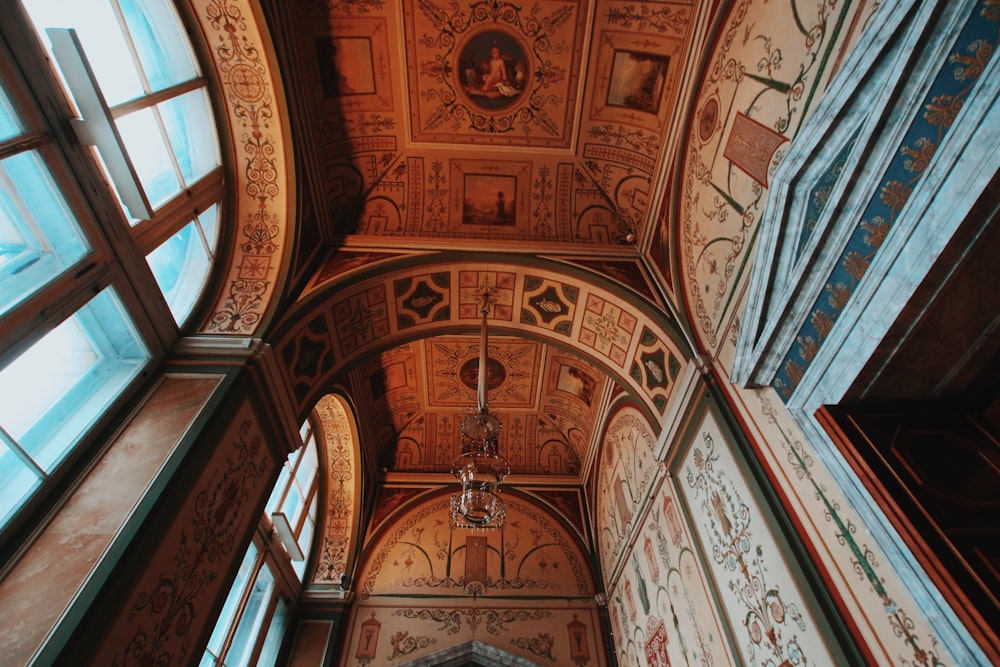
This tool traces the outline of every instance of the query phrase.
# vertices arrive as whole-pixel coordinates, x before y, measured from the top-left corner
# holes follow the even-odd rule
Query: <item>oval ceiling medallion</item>
[[[529,82],[529,64],[523,47],[511,34],[497,30],[489,30],[473,35],[461,49],[455,74],[458,80],[458,88],[462,90],[472,103],[485,110],[499,110],[511,106],[521,97]]]
[[[489,390],[494,390],[501,386],[507,378],[507,371],[503,363],[492,357],[487,357],[487,370],[486,385]],[[460,366],[459,373],[459,379],[466,387],[474,391],[476,390],[478,385],[479,365],[478,356],[469,358]]]

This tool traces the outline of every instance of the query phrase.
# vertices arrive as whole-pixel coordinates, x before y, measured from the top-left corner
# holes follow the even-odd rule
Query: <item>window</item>
[[[108,287],[72,316],[61,323],[0,371],[0,386],[18,389],[7,392],[0,406],[0,434],[4,447],[0,454],[0,513],[5,523],[16,511],[50,476],[65,456],[145,365],[149,355],[112,289]]]
[[[149,266],[177,324],[183,324],[192,311],[212,265],[216,243],[216,209],[222,190],[217,187],[204,194],[196,186],[219,177],[220,153],[205,80],[201,74],[174,7],[165,0],[77,0],[71,4],[60,0],[23,0],[42,43],[49,48],[68,93],[77,110],[76,126],[82,139],[94,145],[109,182],[134,231],[133,238]],[[185,201],[194,195],[199,201]]]
[[[317,513],[318,470],[317,449],[314,429],[307,421],[301,429],[304,445],[290,455],[283,468],[266,506],[266,511],[292,561],[292,566],[300,581],[303,577],[308,550],[314,533]]]
[[[271,537],[255,540],[248,549],[212,634],[201,662],[201,667],[237,667],[247,665],[270,666],[275,664],[283,641],[289,613],[287,600],[297,598],[311,545],[316,518],[318,475],[317,449],[314,430],[308,421],[300,430],[304,444],[289,456],[269,499],[257,533]],[[277,516],[285,518],[273,520]]]
[[[98,426],[109,424],[114,411],[165,353],[196,310],[216,258],[223,191],[220,152],[207,87],[175,7],[170,0],[24,0],[0,11],[0,389],[5,397],[0,407],[0,536],[24,510],[54,486]]]

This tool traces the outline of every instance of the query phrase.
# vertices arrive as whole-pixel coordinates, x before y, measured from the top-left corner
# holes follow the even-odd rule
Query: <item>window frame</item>
[[[270,655],[280,658],[285,642],[289,619],[303,587],[303,569],[308,566],[316,534],[315,525],[318,502],[319,477],[322,466],[319,460],[320,448],[317,440],[321,433],[315,422],[316,414],[311,414],[300,427],[301,445],[289,454],[267,500],[255,533],[248,548],[257,550],[252,576],[241,582],[235,581],[220,611],[225,610],[235,596],[239,595],[239,602],[231,618],[224,621],[227,626],[217,655],[206,645],[201,662],[202,667],[232,667],[227,661],[235,633],[240,624],[250,592],[262,568],[268,566],[275,579],[265,623],[261,624],[254,638],[250,664],[255,664],[268,644],[273,649]],[[283,511],[288,489],[296,483],[296,474],[309,449],[315,453],[317,460],[309,485],[310,491],[307,507],[301,512],[301,519],[292,526],[297,540],[301,535],[302,527],[308,519],[314,523],[308,543],[299,545],[305,556],[303,561],[295,562],[283,544],[277,530],[271,520],[272,513]],[[284,602],[285,626],[280,637],[271,633],[279,600]],[[209,644],[219,631],[218,623],[207,640]],[[246,560],[245,556],[240,561],[240,569]]]
[[[103,434],[109,433],[155,379],[155,372],[183,332],[204,319],[218,275],[219,256],[227,234],[227,215],[233,198],[224,189],[227,155],[221,142],[226,125],[219,109],[218,87],[207,77],[203,46],[192,40],[191,49],[200,72],[194,79],[169,89],[203,90],[218,143],[216,165],[153,212],[152,218],[133,225],[109,183],[94,148],[81,143],[72,128],[76,110],[24,7],[17,1],[0,15],[0,79],[22,132],[0,142],[0,160],[33,149],[48,172],[90,249],[44,284],[29,291],[0,315],[0,369],[5,367],[67,319],[77,314],[97,293],[113,288],[131,325],[149,354],[142,367],[104,408],[86,416],[90,427],[76,437],[52,473],[20,502],[13,516],[0,524],[0,554],[13,553],[31,525],[39,523],[39,514],[58,502],[57,492],[80,465],[103,449]],[[177,323],[145,257],[211,206],[216,206],[216,236],[205,279],[185,322]],[[191,19],[173,0],[165,0],[184,27]],[[151,104],[162,101],[155,91],[146,101]]]

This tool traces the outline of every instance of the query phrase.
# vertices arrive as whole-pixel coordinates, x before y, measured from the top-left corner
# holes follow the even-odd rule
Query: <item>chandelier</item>
[[[489,290],[484,290],[481,312],[481,328],[478,371],[477,404],[475,411],[468,414],[461,420],[461,452],[452,463],[452,473],[461,484],[461,491],[452,494],[450,501],[450,515],[453,526],[460,528],[482,529],[503,527],[506,516],[506,507],[499,495],[501,484],[511,471],[508,463],[498,452],[498,440],[502,425],[499,419],[489,411],[487,392],[487,353],[488,345],[487,322],[489,299]]]

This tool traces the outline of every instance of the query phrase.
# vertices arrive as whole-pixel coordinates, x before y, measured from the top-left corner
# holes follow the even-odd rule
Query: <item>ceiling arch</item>
[[[677,382],[691,357],[674,321],[634,290],[584,268],[549,259],[453,253],[417,253],[394,258],[381,254],[373,261],[358,262],[337,274],[320,272],[319,286],[309,287],[290,318],[276,334],[276,348],[289,389],[303,415],[336,382],[356,407],[362,454],[371,469],[397,473],[440,475],[446,483],[460,441],[460,418],[476,401],[479,313],[483,292],[490,299],[490,362],[493,373],[490,401],[503,424],[502,447],[516,477],[538,477],[563,484],[584,484],[601,442],[601,427],[613,398],[629,397],[653,431],[670,416],[666,413]]]
[[[327,385],[365,358],[391,349],[400,344],[439,335],[471,332],[478,329],[481,289],[491,292],[490,328],[494,333],[535,340],[569,351],[614,378],[657,420],[662,419],[676,379],[691,355],[676,324],[665,313],[619,283],[552,260],[491,255],[474,258],[458,253],[435,253],[383,262],[374,271],[347,272],[310,291],[275,334],[275,345],[297,407],[304,415]]]
[[[438,490],[413,498],[405,496],[397,510],[391,512],[365,546],[358,572],[356,592],[361,601],[389,596],[416,596],[463,597],[472,593],[481,599],[505,598],[515,595],[568,599],[591,599],[598,589],[589,552],[574,527],[544,503],[526,493],[504,493],[508,515],[504,529],[478,532],[454,528],[449,519],[449,494]],[[392,493],[383,495],[391,505]]]
[[[274,50],[268,26],[263,23],[256,0],[231,0],[222,5],[212,0],[187,0],[186,4],[202,37],[203,53],[211,67],[207,73],[222,89],[217,101],[220,143],[228,166],[226,179],[232,179],[230,207],[237,231],[231,243],[224,281],[199,329],[199,333],[249,336],[264,328],[289,271],[294,236],[299,232],[293,224],[296,188],[290,124],[281,76],[268,54]]]
[[[354,412],[344,397],[336,394],[327,394],[321,398],[313,410],[318,424],[317,452],[324,459],[319,468],[323,477],[319,482],[324,506],[319,514],[323,521],[317,525],[313,548],[314,556],[310,584],[342,585],[342,578],[350,573],[351,559],[361,538],[357,516],[361,509],[360,448]]]

